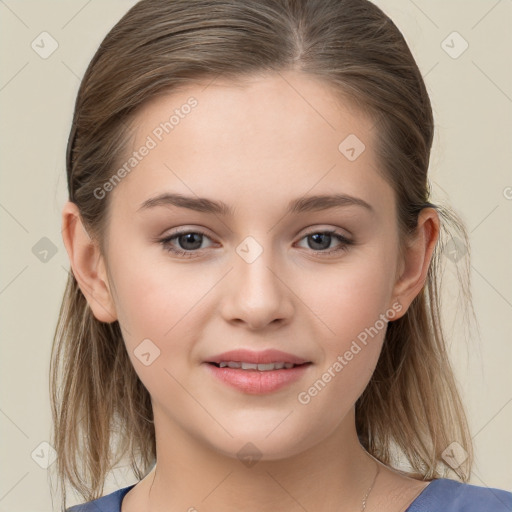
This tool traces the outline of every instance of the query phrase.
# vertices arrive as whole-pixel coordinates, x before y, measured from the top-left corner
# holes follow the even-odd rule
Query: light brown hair
[[[380,9],[367,0],[143,0],[130,9],[103,40],[86,71],[78,93],[67,151],[67,177],[69,200],[77,204],[85,227],[105,254],[105,230],[109,217],[109,196],[99,201],[93,192],[111,177],[128,148],[133,119],[148,100],[204,79],[220,76],[234,80],[247,74],[292,69],[325,81],[342,100],[351,102],[373,119],[379,169],[395,192],[401,248],[415,228],[420,210],[434,206],[441,216],[441,237],[435,249],[425,285],[403,317],[389,323],[379,362],[367,388],[356,403],[356,426],[361,443],[371,454],[388,465],[394,465],[393,453],[401,452],[411,466],[410,475],[429,480],[443,475],[442,451],[455,440],[468,452],[468,459],[455,471],[463,481],[469,480],[472,458],[471,438],[449,360],[441,323],[440,281],[444,246],[453,231],[468,246],[467,234],[461,220],[449,209],[429,203],[430,189],[427,176],[434,129],[431,104],[421,73],[400,31]],[[88,501],[101,496],[107,473],[126,455],[137,478],[143,478],[155,460],[155,435],[150,397],[129,360],[118,323],[104,324],[95,318],[71,270],[66,287],[52,349],[50,388],[54,426],[52,443],[57,452],[57,469],[66,504],[66,481]],[[459,264],[464,297],[470,305],[468,255]]]

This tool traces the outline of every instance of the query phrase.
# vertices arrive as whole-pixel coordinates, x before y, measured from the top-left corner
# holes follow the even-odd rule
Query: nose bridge
[[[271,246],[271,237],[259,237],[247,236],[236,248],[233,257],[233,270],[230,274],[229,289],[224,303],[223,312],[225,319],[231,321],[235,320],[244,322],[253,327],[261,327],[278,319],[283,320],[291,315],[292,310],[289,293],[280,278],[277,268],[281,267],[276,253]]]

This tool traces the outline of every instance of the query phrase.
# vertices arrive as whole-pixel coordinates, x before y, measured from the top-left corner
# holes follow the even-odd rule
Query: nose
[[[276,258],[273,258],[270,250],[265,250],[253,261],[245,259],[235,252],[233,256],[233,269],[228,275],[225,284],[221,306],[221,314],[226,321],[233,324],[242,324],[251,330],[260,330],[270,326],[281,326],[289,322],[293,315],[294,307],[292,298],[293,294],[285,276],[282,271],[282,266],[277,265]]]

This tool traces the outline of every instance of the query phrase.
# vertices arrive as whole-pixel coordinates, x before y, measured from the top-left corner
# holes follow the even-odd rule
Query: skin
[[[402,308],[392,319],[402,316],[423,286],[439,230],[439,219],[434,209],[422,210],[415,237],[411,239],[403,259],[399,257],[396,207],[393,190],[378,172],[371,121],[346,102],[339,102],[328,85],[295,71],[251,76],[243,83],[216,80],[153,99],[138,114],[130,153],[140,147],[157,126],[193,95],[199,103],[110,193],[111,208],[105,256],[84,229],[76,206],[68,201],[63,210],[64,242],[76,277],[96,318],[104,322],[119,321],[134,368],[152,397],[157,445],[157,466],[125,496],[121,512],[197,510],[223,512],[243,510],[249,512],[310,510],[315,512],[360,510],[362,500],[375,475],[376,463],[362,448],[355,433],[354,404],[365,388],[377,363],[386,329],[382,329],[308,404],[300,404],[296,396],[310,387],[346,351],[361,332],[374,325],[379,316],[398,303]],[[304,378],[279,391],[263,395],[250,395],[231,388],[211,377],[202,362],[214,355],[240,346],[257,351],[274,347],[312,362]],[[367,504],[367,512],[404,510],[428,483],[411,479],[379,463],[381,470]],[[165,205],[137,212],[143,201],[165,191],[222,200],[236,211],[232,218]],[[284,214],[289,201],[303,196],[338,192],[368,201],[374,211],[353,205],[314,212]],[[168,253],[159,241],[179,227],[207,233],[192,258]],[[322,247],[308,236],[331,228],[356,242],[345,250],[323,257],[321,252],[341,246],[335,236]],[[355,134],[367,147],[355,161],[349,161],[337,148],[349,134]],[[250,264],[235,251],[247,236],[253,237],[264,251]],[[133,352],[148,337],[161,353],[149,366],[143,365]],[[237,452],[249,441],[261,452],[261,459],[249,468],[238,459]],[[185,251],[194,244],[186,240],[173,239],[172,246]]]

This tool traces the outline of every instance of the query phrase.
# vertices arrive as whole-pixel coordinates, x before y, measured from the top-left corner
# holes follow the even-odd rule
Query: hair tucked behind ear
[[[150,396],[135,372],[125,348],[118,323],[107,324],[96,320],[73,275],[69,274],[59,318],[51,360],[52,393],[51,400],[55,439],[53,444],[58,454],[59,471],[86,500],[92,499],[103,487],[105,476],[119,461],[122,456],[129,455],[132,469],[138,479],[142,479],[155,456],[155,444],[153,418]],[[119,447],[112,453],[113,435],[118,437]],[[65,508],[66,482],[62,479],[63,503]]]
[[[443,236],[436,248],[425,286],[402,318],[389,323],[382,353],[371,381],[356,404],[356,424],[361,443],[375,457],[392,466],[394,454],[402,451],[416,477],[429,479],[441,476],[446,468],[440,455],[449,444],[456,441],[468,452],[468,459],[456,470],[460,478],[468,480],[472,458],[471,438],[448,358],[440,318],[440,284],[443,244],[454,234],[467,243],[464,227],[455,214],[429,202],[428,169],[434,126],[430,101],[420,72],[400,31],[380,9],[367,0],[143,0],[130,9],[103,40],[85,73],[77,97],[67,153],[67,180],[70,200],[77,204],[84,225],[103,252],[110,196],[99,199],[95,193],[114,173],[126,149],[134,117],[151,98],[217,75],[235,80],[249,74],[293,69],[326,82],[345,101],[350,101],[373,119],[379,170],[395,191],[399,229],[402,245],[414,230],[421,209],[434,206],[441,215]],[[52,349],[50,387],[59,480],[65,493],[66,481],[88,501],[102,495],[105,476],[126,455],[137,478],[142,478],[155,460],[155,437],[150,396],[134,371],[125,348],[118,323],[106,324],[95,319],[71,272],[66,288]],[[471,305],[467,257],[459,263],[464,296]]]
[[[452,469],[461,480],[469,481],[473,455],[472,443],[463,407],[450,363],[441,322],[441,276],[446,243],[453,239],[447,225],[460,235],[468,248],[469,242],[465,228],[455,214],[440,206],[435,206],[441,218],[442,231],[439,242],[434,251],[424,288],[413,301],[406,314],[401,318],[388,324],[385,341],[377,366],[367,387],[356,404],[356,425],[361,444],[377,458],[390,463],[397,458],[397,451],[406,457],[413,470],[409,476],[427,479],[437,478]],[[467,452],[467,459],[451,468],[445,466],[441,453],[454,442],[458,442]],[[471,307],[471,301],[468,256],[457,270],[466,301]],[[475,314],[470,306],[469,313]]]

